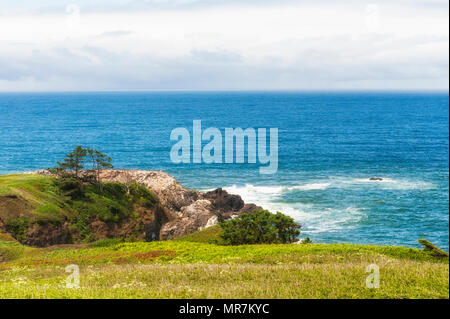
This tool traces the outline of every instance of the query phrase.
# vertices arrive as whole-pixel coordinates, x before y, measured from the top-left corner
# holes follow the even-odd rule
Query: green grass
[[[70,237],[73,242],[88,242],[96,239],[95,234],[92,234],[88,224],[94,220],[99,220],[106,223],[117,223],[126,218],[140,218],[136,212],[140,208],[155,209],[159,204],[157,197],[147,188],[137,185],[132,185],[129,193],[124,185],[117,183],[103,183],[103,192],[100,191],[96,185],[82,184],[72,180],[63,180],[39,175],[27,174],[0,175],[0,222],[3,221],[4,226],[19,242],[27,242],[27,231],[36,224],[43,225],[61,225],[65,223],[70,224]]]
[[[449,299],[449,269],[448,258],[437,259],[425,251],[412,248],[338,244],[223,246],[182,240],[150,243],[136,242],[130,243],[108,240],[79,249],[63,248],[41,249],[20,248],[20,243],[0,243],[1,250],[10,249],[14,252],[8,261],[0,263],[0,298],[445,298]],[[65,267],[71,264],[79,265],[81,273],[81,289],[65,289]],[[371,264],[377,264],[380,268],[380,289],[370,289],[365,287],[366,267]]]
[[[189,242],[206,243],[213,243],[217,241],[220,241],[220,236],[222,233],[222,229],[220,226],[216,225],[200,231],[190,234],[184,236],[179,238],[175,239],[175,241],[185,241]]]

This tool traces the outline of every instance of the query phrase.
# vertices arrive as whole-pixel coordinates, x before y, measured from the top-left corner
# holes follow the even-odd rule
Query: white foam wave
[[[304,191],[313,190],[321,190],[326,189],[332,185],[329,181],[328,183],[312,183],[303,185],[288,187],[287,190],[306,190]]]
[[[256,186],[248,184],[244,186],[233,186],[223,188],[230,193],[240,195],[245,202],[249,203],[253,203],[262,207],[272,212],[281,212],[293,218],[303,224],[303,233],[314,233],[334,231],[344,228],[354,227],[366,214],[363,209],[355,207],[348,207],[344,209],[325,208],[316,206],[312,204],[298,203],[288,203],[277,201],[284,191],[288,191],[294,189],[298,189],[298,187],[278,187]],[[324,184],[316,185],[311,187],[312,184],[308,184],[299,189],[305,190],[316,189],[323,189],[329,186]]]
[[[344,177],[329,177],[328,179],[322,180],[309,181],[305,184],[290,186],[260,186],[251,184],[241,185],[234,185],[224,188],[228,193],[240,195],[246,203],[253,203],[273,212],[279,211],[290,216],[302,224],[304,233],[315,233],[335,231],[345,228],[351,228],[356,226],[366,215],[365,209],[359,207],[351,206],[343,208],[327,207],[320,204],[307,204],[298,202],[292,203],[288,203],[281,201],[282,196],[287,193],[294,191],[306,192],[323,190],[335,188],[374,187],[390,190],[421,190],[430,189],[436,187],[431,182],[395,179],[387,177],[382,177],[379,179]]]
[[[374,180],[369,178],[357,178],[331,177],[324,181],[314,181],[300,185],[288,186],[256,186],[252,184],[247,184],[244,186],[233,185],[225,188],[228,192],[238,194],[245,198],[259,198],[260,195],[267,195],[274,196],[274,199],[280,197],[283,193],[291,191],[306,191],[323,190],[331,188],[348,188],[356,186],[378,187],[382,189],[401,190],[426,190],[435,188],[435,185],[429,182],[394,179],[386,177]]]
[[[255,186],[251,184],[247,184],[244,186],[239,186],[235,185],[228,187],[223,188],[229,193],[240,195],[244,201],[259,200],[262,198],[268,198],[275,199],[279,197],[283,194],[284,187],[280,186]]]
[[[315,233],[335,231],[346,228],[352,228],[357,226],[363,218],[367,217],[364,209],[359,208],[351,206],[344,209],[333,209],[329,208],[317,211],[315,211],[313,216],[305,221],[305,226],[302,232],[307,234],[310,233]]]
[[[424,190],[431,189],[435,187],[435,185],[429,182],[423,181],[418,180],[418,181],[399,179],[387,178],[374,179],[366,178],[352,178],[348,179],[342,178],[336,178],[336,182],[345,185],[370,185],[382,188],[382,189],[403,190]]]

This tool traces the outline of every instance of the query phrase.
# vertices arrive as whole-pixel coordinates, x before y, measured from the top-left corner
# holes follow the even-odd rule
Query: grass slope
[[[431,256],[428,252],[411,248],[337,244],[225,246],[180,240],[174,241],[145,243],[141,242],[126,243],[111,240],[93,244],[84,248],[74,247],[28,248],[14,242],[0,242],[0,251],[8,260],[0,263],[0,298],[445,298],[449,299],[449,269],[448,258],[438,259]],[[71,264],[79,265],[81,274],[81,289],[65,289],[65,267]],[[366,267],[373,263],[380,267],[380,289],[366,289]]]
[[[38,175],[28,174],[0,175],[0,227],[2,222],[5,228],[17,239],[22,242],[27,242],[27,232],[35,223],[41,226],[50,225],[60,225],[66,222],[70,224],[71,242],[88,242],[96,239],[89,227],[89,223],[95,220],[111,223],[116,223],[126,218],[138,218],[136,211],[140,208],[154,209],[159,203],[155,195],[146,188],[138,185],[131,185],[129,193],[124,185],[117,183],[103,183],[103,192],[100,192],[96,185],[83,184],[73,180],[64,180]]]

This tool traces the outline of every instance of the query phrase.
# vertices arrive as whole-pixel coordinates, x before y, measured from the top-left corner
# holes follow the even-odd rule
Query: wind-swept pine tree
[[[58,166],[59,164],[59,169],[63,170],[64,171],[68,170],[74,172],[76,178],[79,178],[79,174],[82,169],[84,168],[84,164],[85,158],[87,154],[87,150],[85,149],[80,145],[74,149],[72,153],[67,154],[66,157],[62,163],[61,162],[57,162]]]
[[[101,170],[111,168],[114,166],[111,163],[112,159],[108,156],[96,150],[92,149],[87,149],[87,153],[92,163],[92,170],[95,174],[95,178],[98,185],[100,191],[103,191],[100,174]]]

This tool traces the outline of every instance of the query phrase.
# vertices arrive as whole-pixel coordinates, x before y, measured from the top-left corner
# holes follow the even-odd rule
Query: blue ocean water
[[[0,174],[34,170],[51,166],[78,144],[97,148],[113,157],[115,168],[132,168],[168,171],[187,187],[203,190],[222,187],[270,210],[283,212],[292,216],[303,225],[301,238],[308,236],[315,242],[340,242],[416,246],[418,238],[426,238],[448,250],[449,244],[449,93],[360,93],[202,92],[172,92],[168,93],[80,93],[0,94]],[[173,164],[169,157],[171,146],[170,131],[178,126],[192,129],[193,120],[202,120],[203,127],[232,128],[267,128],[274,127],[279,129],[279,169],[276,175],[259,175],[259,164]],[[381,177],[384,181],[370,181],[369,177]]]

